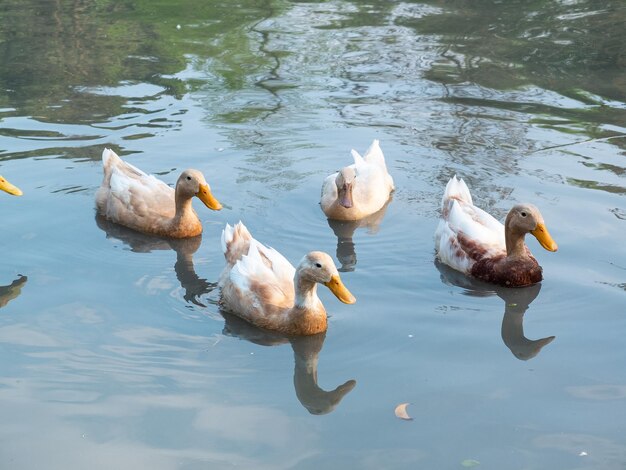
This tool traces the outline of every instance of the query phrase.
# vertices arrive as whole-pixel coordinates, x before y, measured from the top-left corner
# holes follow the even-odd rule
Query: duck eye
[[[187,176],[187,178],[186,179],[190,181],[192,179],[191,176]]]
[[[521,214],[522,217],[526,217],[527,215],[528,214],[524,211],[522,211]]]
[[[317,268],[321,268],[322,267],[321,263],[315,263],[315,265]]]

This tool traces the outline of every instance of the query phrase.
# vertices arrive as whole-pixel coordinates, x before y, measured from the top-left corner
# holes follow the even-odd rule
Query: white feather
[[[323,183],[321,193],[322,201],[321,203],[323,207],[325,203],[330,203],[337,199],[337,186],[335,182],[338,172],[336,172],[326,177]]]
[[[448,201],[452,199],[458,199],[470,205],[473,205],[472,198],[468,188],[465,182],[461,179],[457,179],[455,174],[449,181],[446,186],[442,199],[442,211],[446,206]]]
[[[272,270],[275,277],[279,280],[286,280],[293,281],[295,274],[295,268],[285,257],[276,250],[270,247],[267,247],[259,243],[262,253],[268,258],[272,265]]]
[[[363,158],[367,163],[374,164],[379,166],[386,170],[386,165],[384,155],[380,147],[378,139],[374,139],[372,143],[366,152]]]
[[[233,238],[233,228],[228,222],[222,232],[221,239],[221,244],[222,250],[224,254],[227,252],[229,244],[232,242]]]
[[[457,179],[456,174],[447,183],[442,200],[442,217],[435,233],[435,244],[438,258],[444,263],[462,272],[469,273],[475,261],[464,252],[458,238],[461,234],[485,250],[487,256],[493,256],[506,251],[504,228],[503,224],[483,210],[473,205],[471,195],[467,186],[462,179]]]
[[[282,288],[284,283],[292,284],[295,273],[295,269],[288,260],[275,249],[265,246],[253,238],[252,238],[244,224],[240,222],[233,227],[227,224],[222,233],[222,247],[226,258],[229,259],[231,254],[235,254],[242,249],[242,243],[248,243],[247,253],[243,253],[230,269],[228,276],[233,284],[243,291],[248,292],[252,280],[261,280],[263,284],[268,285],[275,284],[277,288]],[[230,268],[227,264],[225,271]],[[221,283],[225,280],[224,274]],[[263,257],[268,261],[268,265]]]
[[[361,155],[354,149],[352,149],[351,152],[351,154],[354,160],[354,165],[356,165],[357,166],[362,164],[366,162],[365,161]]]
[[[438,258],[444,263],[461,272],[467,272],[470,270],[473,263],[471,259],[461,250],[457,240],[457,235],[449,226],[446,221],[442,220],[439,223],[436,233],[436,247]]]

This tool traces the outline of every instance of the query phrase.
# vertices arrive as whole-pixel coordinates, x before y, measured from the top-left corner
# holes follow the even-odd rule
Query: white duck
[[[322,188],[321,201],[321,208],[328,218],[339,220],[357,220],[372,214],[381,209],[388,200],[394,188],[393,178],[388,173],[383,153],[376,138],[363,157],[353,148],[352,153],[354,163],[325,178]]]
[[[184,238],[198,236],[202,231],[202,225],[191,204],[191,198],[196,196],[210,209],[219,210],[223,207],[212,194],[201,171],[191,169],[185,170],[178,179],[175,190],[152,175],[147,174],[134,166],[122,160],[111,149],[104,149],[102,156],[104,176],[101,186],[96,193],[96,205],[98,212],[111,221],[144,233],[173,238]]]
[[[454,177],[447,184],[442,200],[442,216],[435,234],[435,244],[439,260],[457,270],[487,282],[510,287],[518,287],[536,283],[542,281],[542,269],[525,244],[524,239],[527,232],[535,236],[543,248],[550,251],[557,251],[557,245],[551,237],[546,227],[542,215],[533,204],[517,204],[510,210],[503,225],[488,213],[473,205],[472,198],[465,182]]]
[[[240,222],[233,227],[227,224],[222,234],[222,246],[226,261],[226,265],[220,277],[221,303],[230,312],[259,327],[291,335],[309,335],[327,331],[327,317],[325,308],[317,295],[317,283],[325,284],[341,302],[351,304],[357,301],[344,285],[330,256],[322,252],[311,252],[305,255],[296,269],[277,251],[263,245],[254,239],[244,225]]]

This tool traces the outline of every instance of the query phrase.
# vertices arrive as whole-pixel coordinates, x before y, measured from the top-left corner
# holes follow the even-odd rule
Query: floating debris
[[[480,465],[480,462],[476,460],[472,459],[466,459],[461,462],[461,464],[463,467],[470,468]]]
[[[401,419],[406,420],[413,420],[413,418],[409,416],[406,410],[407,406],[411,403],[404,403],[397,405],[395,409],[395,416]]]

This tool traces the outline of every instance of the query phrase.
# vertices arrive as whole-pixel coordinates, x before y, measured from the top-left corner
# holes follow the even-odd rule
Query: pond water
[[[626,469],[626,89],[626,7],[621,0],[499,1],[217,1],[4,0],[0,9],[0,173],[25,193],[19,198],[0,193],[2,260],[0,267],[0,467],[13,469],[388,468]],[[242,220],[257,239],[274,247],[295,264],[310,249],[330,252],[358,303],[344,306],[324,288],[319,293],[331,316],[326,335],[296,340],[268,335],[219,312],[216,282],[224,263],[218,238],[224,225]],[[530,236],[527,243],[545,270],[542,284],[522,290],[492,289],[435,264],[433,240],[444,184],[455,173],[466,180],[478,205],[502,220],[514,202],[533,202],[541,211],[560,251],[549,254]],[[201,169],[225,209],[215,213],[194,202],[205,228],[201,238],[175,243],[141,236],[96,218],[93,199],[102,177],[100,155],[107,145],[135,165],[173,185],[183,168]],[[328,223],[318,205],[322,179],[351,160],[350,149],[364,150],[378,138],[397,188],[384,212],[359,225]],[[394,408],[404,402],[412,421],[397,419]]]

